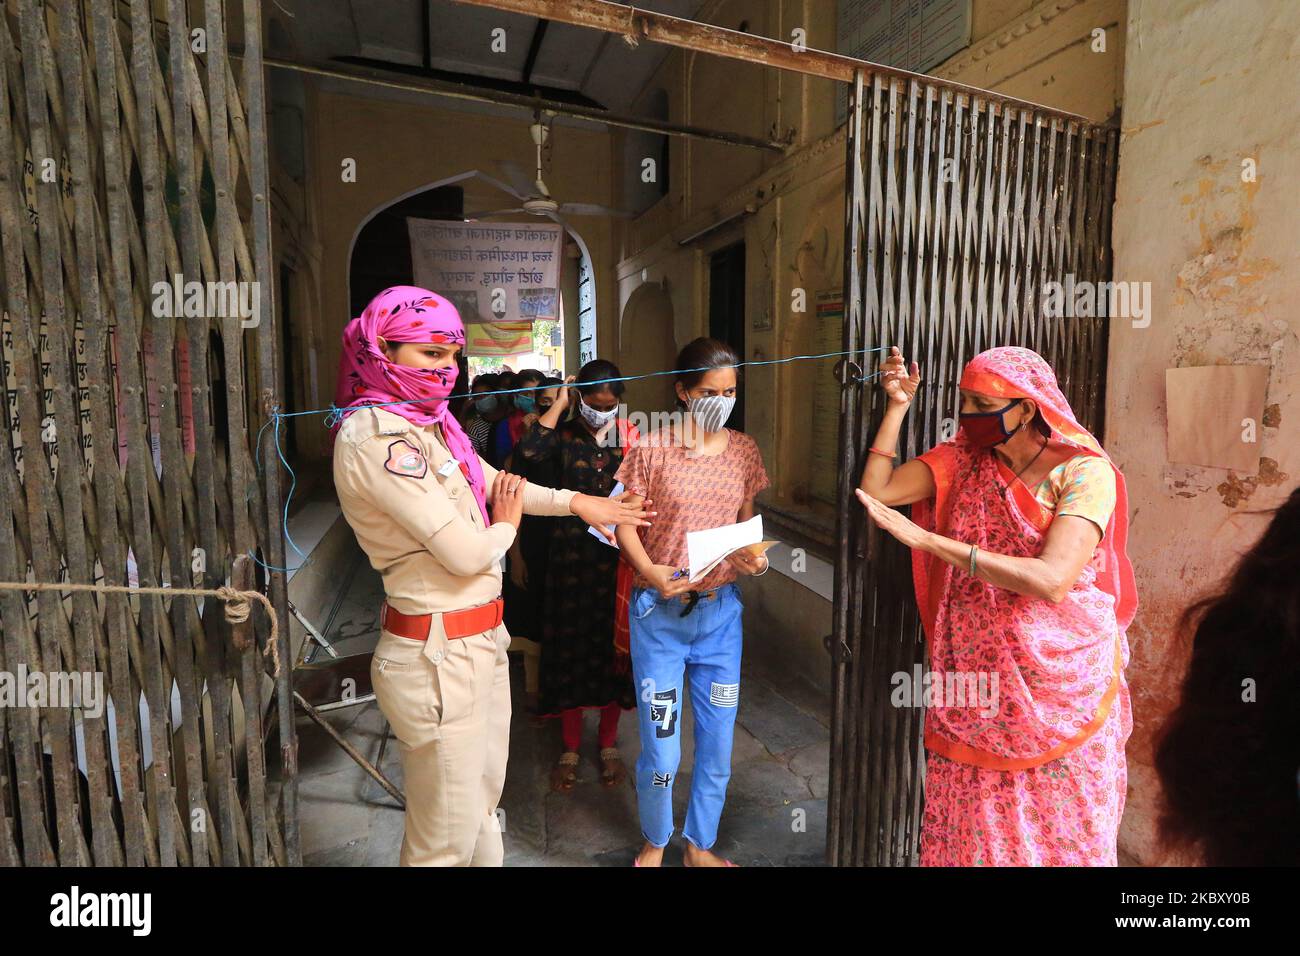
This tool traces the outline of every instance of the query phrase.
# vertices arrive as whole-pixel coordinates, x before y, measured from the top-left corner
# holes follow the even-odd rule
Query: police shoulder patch
[[[405,439],[400,439],[388,445],[388,457],[384,468],[393,474],[416,479],[421,479],[428,473],[428,464],[424,454],[417,448]]]

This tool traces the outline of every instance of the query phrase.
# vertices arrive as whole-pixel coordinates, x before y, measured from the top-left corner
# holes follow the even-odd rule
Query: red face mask
[[[977,413],[961,413],[959,417],[962,430],[971,444],[980,448],[991,448],[1006,442],[1019,430],[1020,426],[1010,432],[1006,431],[1003,415],[1024,399],[1015,399],[1001,409],[989,412]]]

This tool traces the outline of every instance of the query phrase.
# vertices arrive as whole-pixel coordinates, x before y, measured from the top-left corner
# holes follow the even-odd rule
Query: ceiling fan
[[[521,213],[550,218],[568,227],[562,218],[563,214],[635,218],[635,213],[594,203],[560,202],[553,198],[542,176],[542,153],[550,132],[549,124],[543,124],[541,111],[535,111],[530,130],[536,153],[535,176],[530,183],[526,174],[517,164],[507,161],[499,165],[509,181],[505,183],[491,177],[480,177],[515,197],[521,204],[517,207],[467,213],[464,218],[471,220]],[[547,117],[554,117],[554,113],[547,110]]]

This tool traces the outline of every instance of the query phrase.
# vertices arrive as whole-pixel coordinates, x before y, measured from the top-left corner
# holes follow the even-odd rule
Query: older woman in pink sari
[[[994,703],[944,698],[927,710],[924,739],[928,753],[920,857],[922,865],[1116,865],[1118,828],[1126,796],[1125,744],[1132,727],[1130,699],[1123,673],[1129,657],[1125,631],[1138,606],[1133,574],[1126,554],[1127,501],[1123,477],[1093,436],[1078,424],[1046,361],[1027,348],[1004,347],[982,352],[967,365],[961,379],[961,428],[957,436],[896,469],[893,465],[899,426],[921,380],[916,362],[909,369],[896,347],[881,368],[889,404],[868,456],[858,496],[876,524],[913,549],[914,582],[929,652],[932,687],[947,687],[950,677],[982,676],[996,691]],[[913,504],[913,522],[890,506]]]

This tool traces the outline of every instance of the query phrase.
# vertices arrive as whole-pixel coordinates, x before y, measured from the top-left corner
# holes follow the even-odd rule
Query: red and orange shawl
[[[1013,770],[1039,766],[1078,747],[1102,726],[1122,686],[1128,655],[1126,631],[1138,607],[1135,580],[1127,554],[1128,512],[1125,479],[1094,437],[1077,422],[1047,362],[1028,348],[1002,347],[979,353],[965,368],[959,386],[989,396],[1034,399],[1051,429],[1052,439],[1106,460],[1115,470],[1117,504],[1092,559],[1060,605],[993,586],[919,550],[913,552],[914,585],[929,650],[932,681],[998,674],[997,714],[989,715],[972,706],[933,706],[926,712],[925,747],[950,759],[989,769]],[[933,471],[936,497],[913,505],[913,519],[922,527],[991,552],[1028,557],[1038,556],[1053,516],[991,451],[973,447],[962,433],[919,456]]]

